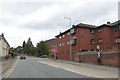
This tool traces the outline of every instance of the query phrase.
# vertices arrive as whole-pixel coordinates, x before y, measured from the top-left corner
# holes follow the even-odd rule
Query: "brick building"
[[[47,43],[47,44],[49,48],[52,55],[54,54],[52,50],[55,49],[56,49],[56,39],[54,38],[52,39],[44,41]]]
[[[107,22],[107,24],[102,24],[104,25],[97,26],[86,24],[81,23],[76,25],[73,25],[71,29],[69,29],[64,32],[63,32],[56,36],[56,44],[58,49],[57,58],[60,59],[66,60],[70,60],[70,58],[73,54],[76,54],[77,52],[86,51],[95,51],[97,50],[97,46],[99,46],[101,51],[106,52],[118,52],[120,49],[119,45],[120,43],[120,21],[117,21],[113,23]],[[71,56],[70,55],[70,50],[71,52]],[[70,49],[70,45],[71,43],[71,47]],[[71,36],[70,34],[71,32]],[[71,41],[70,39],[71,37]]]

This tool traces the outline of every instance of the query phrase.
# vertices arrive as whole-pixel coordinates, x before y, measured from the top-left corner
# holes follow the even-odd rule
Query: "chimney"
[[[76,25],[72,25],[72,28],[76,27],[74,26]]]
[[[110,24],[109,20],[107,23],[108,24]]]
[[[4,33],[0,34],[3,36],[1,37],[4,37]]]

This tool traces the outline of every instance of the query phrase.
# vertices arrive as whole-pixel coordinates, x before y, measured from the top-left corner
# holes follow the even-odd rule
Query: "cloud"
[[[14,37],[14,38],[12,38],[13,41],[10,41],[12,40],[8,38],[7,39],[9,40],[11,46],[14,46],[15,42],[14,44],[14,39],[16,37],[21,37],[19,41],[17,38],[17,42],[16,45],[18,45],[22,44],[22,41],[25,40],[27,41],[28,37],[31,37],[33,41],[34,45],[35,44],[41,40],[45,40],[53,38],[57,35],[58,35],[60,31],[64,31],[70,27],[70,23],[69,20],[62,18],[65,17],[70,17],[72,20],[72,24],[77,24],[82,22],[83,23],[87,23],[97,25],[103,24],[109,21],[113,22],[117,20],[118,16],[117,17],[118,10],[117,1],[119,0],[110,0],[111,2],[107,1],[109,0],[104,1],[98,0],[99,2],[94,1],[96,0],[89,1],[91,0],[52,0],[51,2],[47,0],[36,0],[32,1],[22,0],[13,1],[9,0],[5,0],[0,3],[0,33],[4,32],[6,36],[7,37]]]

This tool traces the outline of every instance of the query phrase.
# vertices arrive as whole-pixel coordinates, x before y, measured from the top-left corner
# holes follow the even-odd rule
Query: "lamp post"
[[[70,62],[72,57],[71,46],[71,18],[65,17],[64,18],[69,20],[70,22]]]

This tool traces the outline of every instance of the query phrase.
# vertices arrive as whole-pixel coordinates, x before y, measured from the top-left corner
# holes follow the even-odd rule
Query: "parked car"
[[[47,58],[47,55],[42,55],[41,59],[42,58]]]
[[[37,57],[40,57],[40,55],[37,55]]]
[[[25,55],[21,55],[20,58],[21,59],[26,59],[26,56]]]

